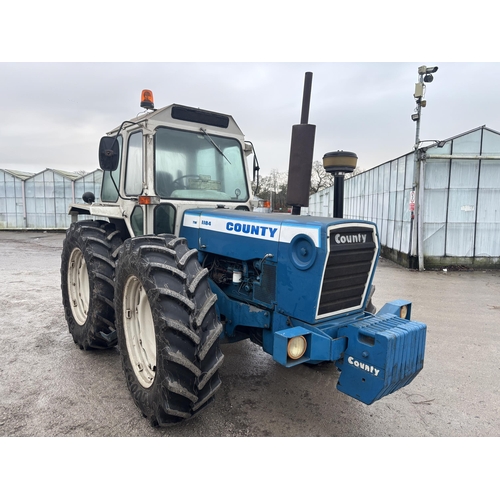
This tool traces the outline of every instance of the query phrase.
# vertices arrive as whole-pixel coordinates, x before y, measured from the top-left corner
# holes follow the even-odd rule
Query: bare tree
[[[261,198],[272,202],[272,208],[276,211],[282,211],[287,210],[286,199],[288,183],[288,172],[280,172],[276,169],[271,171],[270,175],[261,177],[256,191],[256,184],[252,184],[255,194]],[[311,176],[310,195],[330,187],[334,185],[334,176],[326,172],[321,161],[313,161]],[[346,174],[345,179],[361,172],[360,168],[356,168],[352,174]]]
[[[326,172],[321,161],[315,161],[313,162],[311,178],[310,195],[334,185],[334,177],[330,174]]]

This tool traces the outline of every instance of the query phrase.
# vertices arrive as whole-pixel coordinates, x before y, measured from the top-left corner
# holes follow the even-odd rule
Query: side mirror
[[[115,137],[106,136],[101,138],[99,146],[99,151],[98,155],[100,168],[104,171],[114,171],[118,168],[119,152],[119,145]]]
[[[260,168],[256,155],[254,153],[253,164],[253,180],[255,183],[256,176],[258,180]]]

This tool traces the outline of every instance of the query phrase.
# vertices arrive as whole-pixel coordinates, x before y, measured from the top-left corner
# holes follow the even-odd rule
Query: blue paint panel
[[[305,233],[315,246],[321,244],[321,235],[325,234],[326,228],[332,221],[326,218],[316,217],[293,218],[287,214],[266,214],[233,210],[218,209],[186,210],[184,217],[180,235],[186,238],[190,247],[214,254],[245,261],[256,259],[262,259],[265,255],[270,253],[277,257],[278,243],[290,241],[296,235]]]
[[[279,254],[277,276],[277,288],[279,291],[277,298],[278,308],[281,314],[295,318],[300,318],[302,321],[313,324],[315,323],[316,309],[320,294],[324,265],[326,257],[326,237],[325,232],[322,235],[322,247],[315,250],[317,254],[313,264],[309,268],[303,269],[296,267],[292,258],[290,258],[290,244],[284,243],[280,243],[278,254]]]

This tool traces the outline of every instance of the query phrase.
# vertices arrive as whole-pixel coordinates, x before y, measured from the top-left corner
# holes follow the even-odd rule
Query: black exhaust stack
[[[312,81],[312,72],[306,72],[305,77],[301,117],[301,124],[292,126],[292,132],[287,194],[287,205],[292,206],[292,215],[300,215],[301,207],[309,207],[310,188],[314,148],[315,131],[316,126],[308,123]]]

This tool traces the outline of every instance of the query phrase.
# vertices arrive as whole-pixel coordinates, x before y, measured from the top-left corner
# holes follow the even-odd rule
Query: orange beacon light
[[[154,109],[154,102],[153,93],[151,90],[144,89],[141,93],[141,107],[145,108],[146,109]]]

